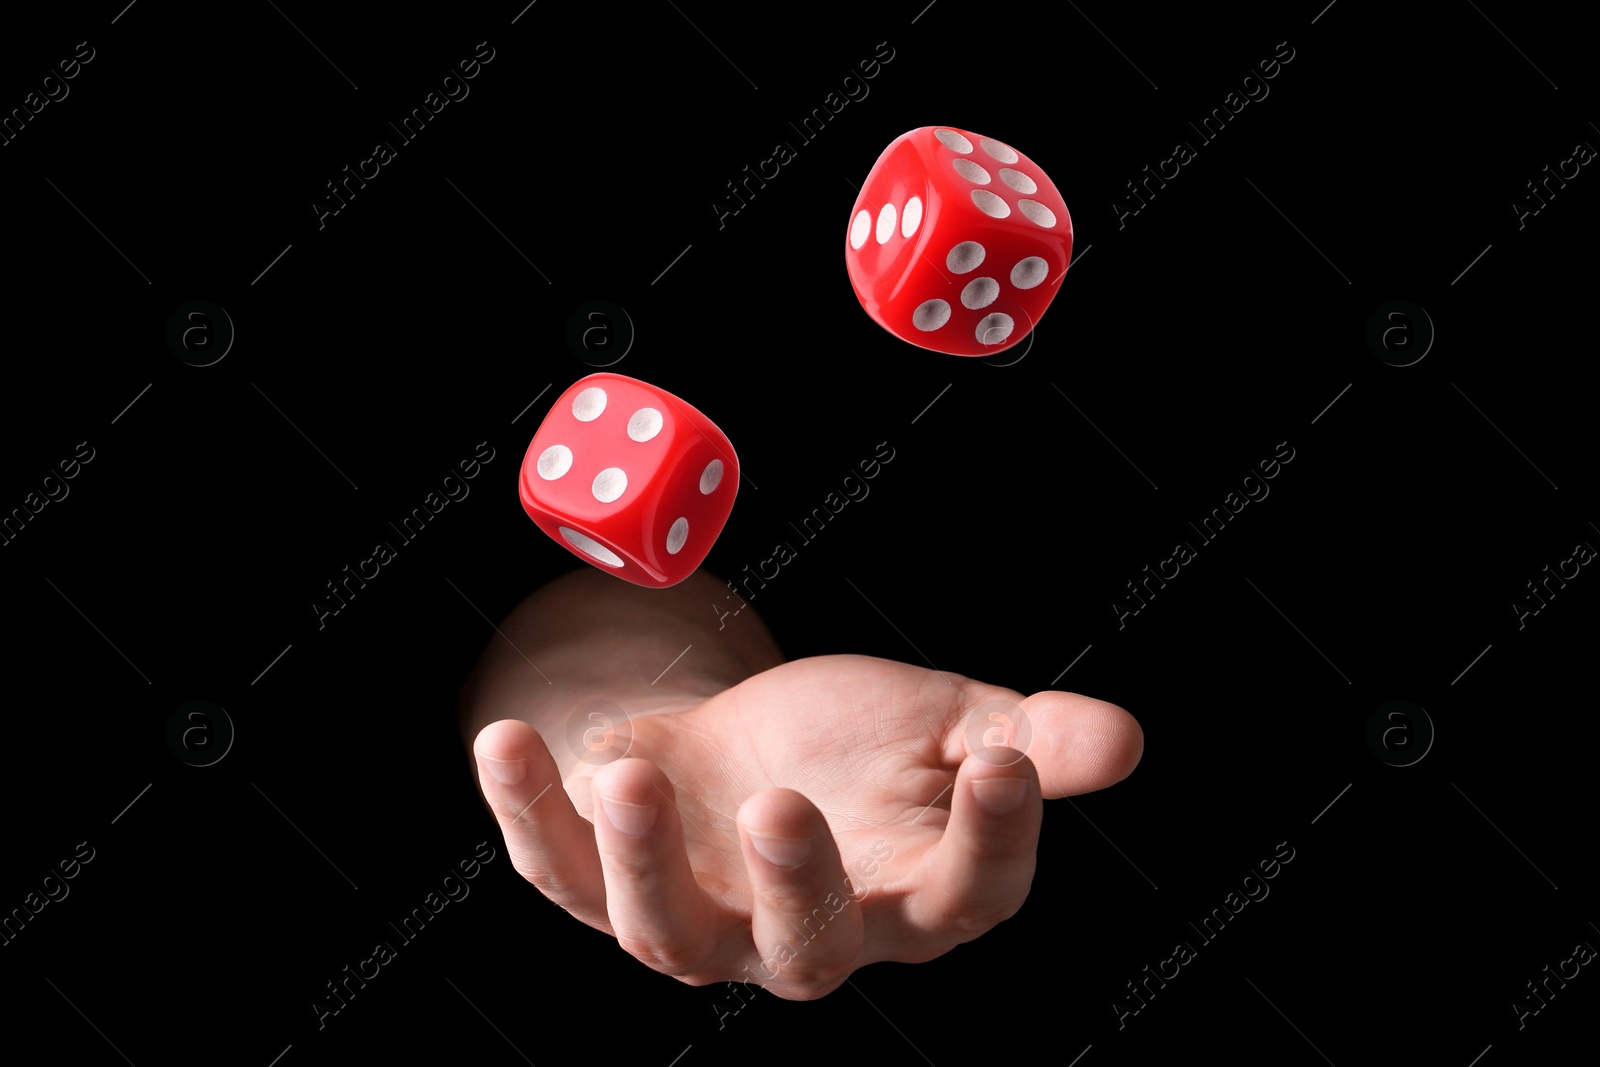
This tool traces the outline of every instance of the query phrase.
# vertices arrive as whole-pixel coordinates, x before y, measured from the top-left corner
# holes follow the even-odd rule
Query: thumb
[[[1044,799],[1057,799],[1104,789],[1126,778],[1139,763],[1144,747],[1143,729],[1131,714],[1117,705],[1072,693],[1046,690],[1023,699],[1021,706],[1026,715],[1031,736],[1025,753],[1037,768]]]

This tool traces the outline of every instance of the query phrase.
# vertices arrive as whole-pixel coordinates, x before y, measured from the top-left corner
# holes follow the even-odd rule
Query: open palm
[[[980,935],[1021,908],[1033,877],[1043,801],[1111,786],[1132,771],[1142,751],[1142,733],[1132,717],[1114,705],[1058,691],[1023,695],[952,675],[865,656],[829,656],[782,663],[704,700],[628,712],[600,702],[584,742],[549,746],[533,727],[516,719],[492,723],[476,739],[480,783],[519,873],[581,920],[616,936],[623,948],[651,967],[694,985],[730,980],[756,982],[787,999],[813,999],[836,989],[856,969],[873,961],[926,961]]]

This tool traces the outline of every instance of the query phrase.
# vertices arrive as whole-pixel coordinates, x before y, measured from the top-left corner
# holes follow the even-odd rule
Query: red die
[[[846,236],[846,261],[852,286],[869,315],[893,334],[917,346],[954,355],[983,356],[1002,351],[1021,341],[1038,322],[1058,289],[1072,254],[1072,225],[1064,200],[1049,177],[1032,160],[997,140],[949,127],[923,127],[901,135],[882,153],[866,180],[852,210]]]
[[[637,585],[667,588],[687,578],[703,561],[731,513],[739,479],[737,459],[727,436],[699,411],[672,394],[633,378],[600,372],[577,381],[559,397],[532,439],[520,472],[520,499],[533,522],[580,558]]]

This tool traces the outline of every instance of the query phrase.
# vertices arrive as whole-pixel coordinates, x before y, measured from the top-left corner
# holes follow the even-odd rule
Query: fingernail
[[[1026,781],[1018,778],[975,780],[971,783],[974,797],[979,807],[987,814],[993,816],[1002,816],[1012,813],[1021,805],[1026,795]]]
[[[523,780],[528,772],[528,764],[526,759],[502,760],[479,756],[480,761],[491,777],[500,784],[513,785]]]
[[[790,838],[751,832],[750,836],[754,850],[768,862],[783,868],[794,868],[803,864],[808,857],[812,847],[810,838]]]
[[[654,804],[638,804],[612,799],[601,794],[600,798],[602,807],[609,822],[619,831],[630,836],[639,837],[647,835],[653,827],[658,818],[658,806]]]

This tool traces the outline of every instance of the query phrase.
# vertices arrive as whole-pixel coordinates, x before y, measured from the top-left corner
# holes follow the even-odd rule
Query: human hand
[[[729,980],[757,983],[785,999],[814,999],[834,990],[857,968],[876,961],[925,962],[985,932],[1020,909],[1032,881],[1044,800],[1101,789],[1129,775],[1142,753],[1142,732],[1128,712],[1107,703],[1057,691],[1029,696],[951,675],[866,656],[828,656],[778,665],[713,694],[637,705],[611,738],[612,762],[579,759],[520,719],[491,722],[473,744],[483,793],[501,828],[513,866],[548,897],[651,967],[695,986]]]

